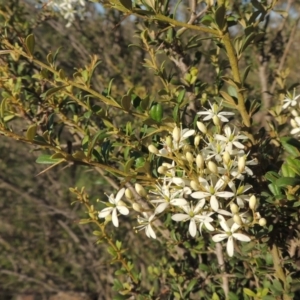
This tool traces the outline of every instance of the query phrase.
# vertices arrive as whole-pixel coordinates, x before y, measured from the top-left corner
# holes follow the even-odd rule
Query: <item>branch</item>
[[[234,48],[231,42],[230,36],[228,30],[222,37],[223,42],[226,49],[226,50],[231,68],[233,77],[233,79],[237,84],[241,84],[241,79],[239,70],[238,65],[238,61],[236,53]],[[239,90],[237,90],[238,100],[237,108],[243,120],[245,126],[249,128],[251,125],[250,118],[248,113],[246,109],[244,96],[242,92]]]
[[[228,276],[225,271],[225,263],[223,255],[222,247],[221,243],[216,243],[216,251],[215,251],[220,269],[223,274],[219,275],[222,277],[222,286],[226,299],[227,299],[229,292],[229,285]]]

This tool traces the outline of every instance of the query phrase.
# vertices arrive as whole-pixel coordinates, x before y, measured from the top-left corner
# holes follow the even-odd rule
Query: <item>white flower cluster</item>
[[[85,0],[46,0],[46,5],[51,8],[55,11],[59,11],[63,17],[67,20],[67,24],[66,27],[70,27],[74,21],[76,15],[80,17],[81,19],[84,16]]]
[[[294,109],[289,110],[292,116],[290,123],[292,127],[290,134],[293,135],[299,136],[300,134],[300,115],[299,117],[300,109],[300,104],[298,100],[299,98],[300,100],[300,94],[298,95],[295,94],[295,89],[292,96],[289,92],[286,96],[283,101],[282,110],[285,110],[289,108],[289,107]]]
[[[149,151],[155,155],[166,158],[157,171],[160,176],[155,187],[150,187],[148,192],[139,184],[135,184],[135,190],[148,204],[146,209],[136,203],[132,205],[133,210],[143,214],[137,218],[139,224],[136,229],[145,231],[149,238],[156,238],[154,221],[158,218],[162,218],[167,213],[171,213],[172,220],[179,222],[189,222],[188,231],[192,237],[197,237],[197,230],[201,236],[204,230],[211,233],[213,242],[218,242],[227,239],[227,254],[232,257],[234,253],[234,240],[249,242],[251,238],[244,233],[256,223],[264,226],[267,221],[256,212],[257,201],[255,196],[247,193],[252,187],[244,182],[245,175],[252,176],[252,170],[247,166],[256,164],[255,160],[248,159],[243,142],[247,141],[247,137],[239,133],[229,125],[224,123],[229,122],[227,116],[232,116],[233,112],[223,112],[221,106],[213,104],[209,110],[197,113],[207,123],[197,122],[198,130],[186,129],[175,127],[168,137],[162,142],[162,149],[158,150],[154,145],[149,145]],[[129,201],[133,199],[131,191],[122,189],[118,193],[116,198],[109,197],[110,206],[99,212],[99,217],[103,218],[112,213],[113,225],[118,226],[117,210],[120,214],[127,215],[129,211],[124,202],[120,201],[124,193]],[[193,144],[187,141],[193,140]]]

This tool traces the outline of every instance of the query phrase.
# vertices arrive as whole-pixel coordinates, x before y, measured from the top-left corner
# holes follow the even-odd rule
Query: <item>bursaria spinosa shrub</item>
[[[35,54],[43,39],[37,40],[33,33],[16,40],[11,29],[1,33],[1,81],[0,134],[28,144],[42,151],[36,163],[51,164],[44,171],[66,165],[75,165],[94,170],[107,181],[96,199],[89,199],[88,191],[79,186],[69,188],[75,200],[83,205],[87,216],[78,223],[92,225],[98,243],[106,243],[110,261],[115,266],[114,283],[115,299],[296,299],[299,287],[296,249],[299,245],[298,228],[298,217],[300,173],[300,105],[296,79],[290,77],[286,59],[295,38],[298,14],[298,6],[281,1],[195,1],[183,2],[150,0],[136,1],[99,1],[101,11],[120,13],[120,22],[135,22],[133,42],[128,44],[129,53],[138,49],[144,70],[135,83],[124,77],[124,87],[114,85],[114,78],[102,79],[103,89],[94,87],[102,67],[109,63],[91,53],[87,66],[74,66],[73,72],[64,69],[58,51],[41,58]],[[45,1],[40,7],[41,11],[63,16],[70,31],[77,19],[92,17],[83,10],[92,4],[86,1]],[[21,69],[16,74],[14,66],[33,65],[29,79],[25,82]],[[63,145],[65,130],[76,141],[77,147]],[[26,127],[25,134],[15,129],[19,121]],[[140,83],[145,75],[150,83],[147,87]],[[284,32],[286,42],[275,40]],[[30,94],[24,87],[30,85]]]

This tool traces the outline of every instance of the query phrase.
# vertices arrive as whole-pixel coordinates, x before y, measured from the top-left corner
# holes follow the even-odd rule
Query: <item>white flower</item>
[[[199,229],[201,236],[202,234],[202,228],[204,224],[206,228],[206,229],[210,231],[214,231],[215,229],[210,223],[214,221],[210,216],[214,214],[214,212],[210,212],[208,213],[204,211],[203,211],[201,215],[202,216],[199,216],[198,220],[200,224],[199,225]]]
[[[230,188],[234,193],[236,198],[237,204],[240,208],[242,208],[244,207],[244,203],[245,201],[249,201],[250,197],[249,195],[244,195],[245,192],[252,188],[252,186],[247,184],[245,185],[240,185],[237,190],[233,181],[228,182],[228,184]]]
[[[205,160],[209,160],[213,158],[218,162],[222,161],[222,155],[224,154],[225,150],[225,144],[215,140],[214,140],[210,142],[207,147],[205,147],[202,151],[202,153],[205,158]]]
[[[125,188],[122,188],[117,194],[115,198],[113,194],[112,194],[108,197],[110,204],[109,203],[110,206],[102,210],[98,213],[99,218],[104,218],[108,216],[110,214],[112,214],[112,221],[114,226],[118,228],[119,224],[117,212],[118,212],[123,215],[127,215],[129,214],[129,210],[128,209],[123,202],[124,201],[120,201],[123,196],[125,192]]]
[[[180,129],[177,127],[175,127],[172,135],[173,136],[172,143],[172,150],[167,144],[165,140],[163,143],[163,148],[159,150],[159,153],[164,156],[168,156],[168,154],[175,150],[179,150],[181,148],[185,145],[185,140],[191,136],[195,134],[195,130],[186,128],[184,129]]]
[[[235,195],[234,194],[234,193],[226,191],[219,191],[220,189],[224,187],[225,182],[223,178],[220,178],[214,186],[212,182],[209,184],[206,179],[199,177],[199,182],[203,188],[205,190],[203,191],[198,191],[191,194],[192,197],[196,199],[206,198],[209,197],[210,199],[210,203],[211,207],[214,211],[218,211],[219,207],[219,203],[217,197],[224,198],[229,198]]]
[[[283,104],[282,108],[285,109],[290,106],[296,106],[297,104],[297,100],[300,96],[300,94],[296,96],[295,94],[295,90],[294,90],[292,98],[290,93],[287,94],[285,99],[283,100],[284,104]]]
[[[156,186],[157,188],[156,192],[151,192],[158,195],[162,198],[151,200],[152,203],[159,203],[155,210],[155,214],[159,214],[163,212],[165,210],[171,205],[176,206],[182,206],[187,204],[187,201],[182,197],[183,189],[176,190],[171,187],[172,181],[167,182],[166,177],[165,177],[163,182],[163,186],[158,183]]]
[[[238,160],[236,160],[233,162],[233,166],[231,171],[231,175],[236,178],[242,180],[244,179],[244,176],[239,172],[238,167]],[[248,166],[249,165],[257,165],[257,161],[256,159],[252,159],[252,160],[247,161],[246,160],[245,165],[246,163],[244,171],[242,172],[243,174],[245,173],[249,175],[249,176],[253,176],[253,172],[252,171]],[[241,153],[240,153],[238,154],[243,154]]]
[[[230,257],[232,257],[234,253],[234,239],[241,240],[239,241],[249,242],[251,239],[247,236],[243,234],[239,233],[235,233],[240,227],[241,226],[235,223],[234,222],[230,229],[224,217],[219,215],[220,225],[224,231],[224,233],[214,235],[212,238],[213,241],[217,243],[225,239],[229,239],[227,241],[227,252]]]
[[[43,1],[47,3],[45,4],[50,7],[55,11],[59,11],[62,16],[68,21],[66,27],[70,27],[75,19],[75,15],[77,15],[81,18],[83,18],[84,13],[85,1],[83,0],[46,0]]]
[[[226,151],[228,151],[231,155],[233,146],[234,146],[239,149],[244,149],[244,145],[239,142],[238,140],[243,140],[248,139],[247,136],[240,134],[236,135],[234,129],[232,133],[232,131],[230,127],[229,126],[225,126],[224,130],[225,136],[218,134],[215,135],[215,139],[224,142],[226,145]]]
[[[224,116],[231,116],[235,114],[232,112],[220,112],[222,108],[223,107],[219,106],[215,103],[213,105],[209,102],[211,109],[210,109],[205,112],[200,112],[196,113],[199,115],[203,115],[206,117],[202,120],[205,121],[207,121],[213,119],[215,115],[216,116],[223,122],[228,122],[229,120]]]
[[[185,214],[181,213],[175,214],[172,217],[173,220],[178,222],[181,221],[190,221],[189,228],[189,232],[192,237],[196,236],[197,229],[196,224],[200,219],[204,220],[204,219],[199,213],[205,204],[205,199],[201,199],[198,203],[195,207],[195,208],[191,205],[187,205],[180,207],[187,213]],[[207,221],[205,222],[208,222],[208,218]]]
[[[153,220],[155,216],[155,214],[151,215],[148,217],[147,213],[143,212],[143,217],[139,216],[138,217],[138,223],[141,224],[135,227],[135,228],[139,230],[139,231],[145,229],[145,234],[146,232],[147,237],[151,238],[156,239],[156,235],[151,225],[151,223]]]

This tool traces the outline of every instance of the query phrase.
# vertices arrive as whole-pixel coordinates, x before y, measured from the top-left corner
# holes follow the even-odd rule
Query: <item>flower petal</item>
[[[155,214],[159,214],[165,210],[169,205],[169,203],[167,202],[165,202],[160,204],[156,207],[155,212]]]
[[[173,205],[176,206],[183,206],[188,204],[188,202],[183,198],[178,198],[177,199],[173,199],[169,202]]]
[[[197,229],[196,224],[194,219],[191,219],[190,222],[189,227],[189,231],[191,236],[194,237],[196,236]]]
[[[123,188],[120,190],[119,191],[116,196],[114,201],[116,205],[119,201],[120,201],[123,196],[125,192],[125,188]]]
[[[100,218],[104,218],[110,214],[113,209],[112,207],[108,207],[106,208],[105,208],[98,213],[98,217]]]
[[[219,203],[216,197],[213,195],[212,197],[211,195],[210,202],[211,207],[214,211],[218,211],[219,207]]]
[[[212,239],[214,242],[219,242],[229,237],[228,236],[227,234],[217,234],[213,236]]]
[[[197,204],[195,208],[194,209],[194,214],[197,214],[200,210],[201,209],[204,207],[206,201],[204,200],[206,199],[201,199]]]
[[[180,221],[184,221],[189,219],[190,218],[189,215],[180,213],[179,214],[175,214],[172,216],[172,220],[177,221],[177,222]]]
[[[207,230],[212,231],[216,230],[215,229],[209,222],[210,221],[206,221],[205,223],[204,221],[204,224]]]
[[[126,206],[120,205],[118,207],[117,205],[117,210],[118,210],[120,214],[124,215],[128,215],[129,214],[129,210]]]
[[[239,233],[234,233],[232,236],[236,239],[240,241],[247,242],[251,241],[250,237],[247,236],[243,234]]]
[[[119,227],[119,223],[117,213],[117,211],[115,207],[112,212],[112,220],[113,224],[115,227]]]
[[[150,224],[145,228],[146,235],[150,238],[150,237],[154,239],[156,239],[156,235],[153,229]]]
[[[191,198],[192,197],[195,199],[199,199],[207,197],[211,195],[211,194],[207,192],[197,191],[199,192],[195,192],[191,194]]]
[[[232,237],[231,235],[228,239],[227,243],[227,247],[225,248],[227,248],[227,252],[230,257],[232,257],[234,253],[234,242]]]
[[[181,141],[186,139],[194,134],[195,134],[195,130],[189,130],[183,129],[182,132]]]

